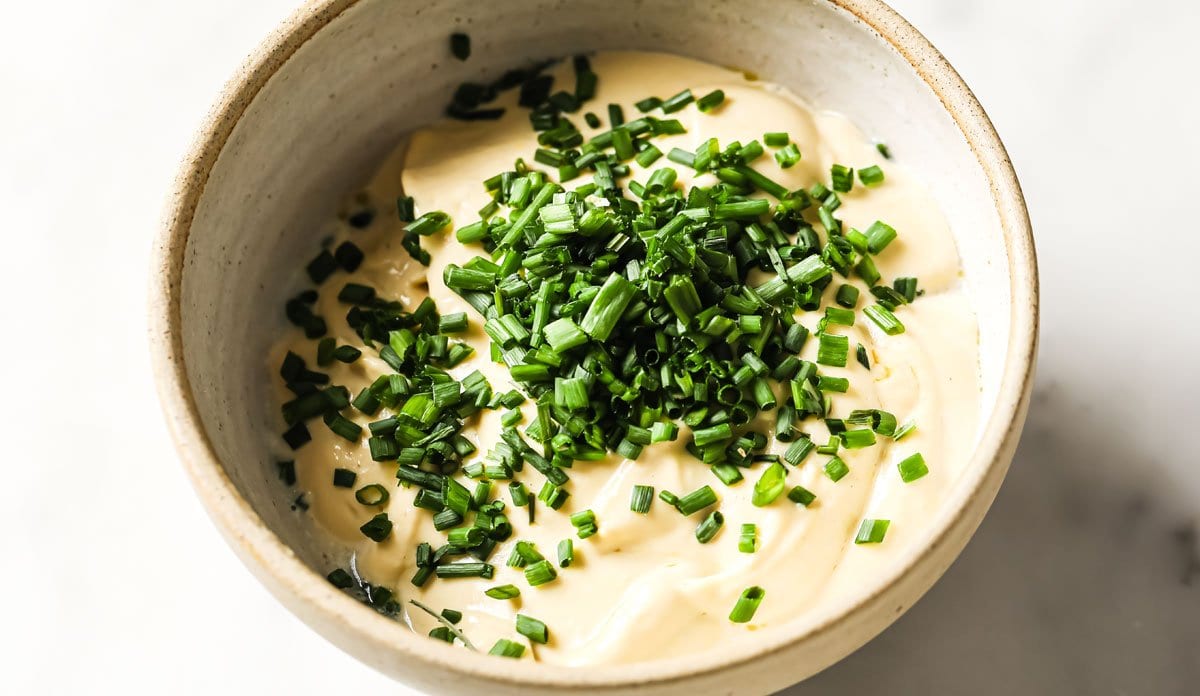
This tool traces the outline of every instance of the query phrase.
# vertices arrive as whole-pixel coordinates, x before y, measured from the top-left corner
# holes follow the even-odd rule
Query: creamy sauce
[[[836,484],[821,472],[826,457],[813,453],[798,470],[788,466],[788,487],[801,484],[818,495],[811,508],[800,507],[782,497],[765,508],[751,506],[751,491],[762,467],[746,471],[746,480],[727,488],[682,448],[689,435],[684,427],[677,442],[650,446],[637,461],[577,462],[570,472],[570,498],[558,513],[539,505],[536,524],[528,526],[524,510],[507,509],[515,533],[493,553],[494,579],[432,579],[421,589],[409,584],[415,568],[413,549],[421,540],[440,546],[445,534],[434,530],[430,512],[412,506],[412,491],[396,488],[393,466],[371,461],[365,439],[350,444],[316,421],[309,425],[314,440],[295,453],[300,489],[307,491],[312,519],[352,550],[362,577],[438,608],[463,610],[462,630],[484,651],[499,637],[527,643],[527,658],[568,665],[635,662],[709,649],[760,627],[794,620],[862,587],[910,552],[966,464],[975,440],[979,403],[977,325],[963,290],[955,243],[937,206],[924,187],[879,153],[856,127],[841,116],[812,111],[787,92],[722,68],[663,54],[602,53],[591,60],[600,79],[595,99],[584,106],[602,114],[607,103],[621,103],[629,119],[638,115],[632,103],[652,94],[665,98],[689,87],[697,97],[719,86],[728,98],[708,115],[691,106],[675,114],[688,133],[652,140],[665,153],[675,146],[691,151],[708,137],[746,142],[770,131],[787,131],[804,156],[796,167],[781,170],[768,152],[753,165],[791,190],[827,180],[833,162],[859,168],[879,164],[887,174],[885,184],[868,190],[857,184],[836,214],[849,226],[864,229],[877,219],[890,223],[900,235],[876,260],[886,283],[898,276],[917,276],[926,295],[896,311],[907,332],[888,337],[859,311],[855,326],[828,328],[868,347],[872,365],[869,376],[852,358],[845,369],[822,366],[821,373],[850,378],[850,392],[833,395],[833,413],[843,416],[854,408],[882,408],[919,427],[899,443],[880,436],[876,446],[840,452],[851,472]],[[535,143],[525,109],[510,108],[498,122],[440,123],[419,131],[385,163],[367,191],[382,213],[367,232],[342,232],[367,252],[367,260],[355,274],[338,274],[325,285],[316,308],[340,344],[360,345],[335,297],[343,282],[362,282],[411,308],[428,293],[443,313],[466,311],[475,355],[451,371],[459,380],[478,368],[498,393],[514,387],[505,366],[491,362],[481,319],[442,281],[444,267],[484,253],[478,245],[461,246],[450,231],[422,240],[434,259],[427,269],[409,258],[389,205],[402,191],[415,198],[419,211],[445,210],[459,227],[473,222],[489,199],[480,182],[522,157],[531,162]],[[683,494],[709,483],[717,493],[726,525],[709,545],[698,544],[693,533],[703,513],[688,518],[656,499],[648,516],[628,510],[632,485],[645,484]],[[575,563],[550,584],[529,588],[521,570],[504,564],[517,540],[533,541],[550,560],[560,539],[575,538]],[[379,482],[393,492],[386,510],[395,525],[391,538],[377,545],[357,529],[378,510],[357,504],[353,490],[330,485],[335,466],[355,470],[359,486]],[[389,368],[368,348],[357,363],[321,368],[354,394]],[[750,624],[732,624],[727,617],[740,592],[752,584],[766,588],[766,597]],[[500,411],[483,411],[463,432],[477,442],[481,458],[498,439]],[[543,620],[552,632],[549,645],[531,645],[513,629],[517,612]],[[892,523],[882,544],[856,546],[852,540],[862,518],[888,518]],[[931,473],[912,484],[901,482],[895,464],[914,452],[923,453]],[[270,356],[273,370],[289,348],[315,365],[315,345],[296,331]],[[588,508],[596,513],[600,533],[586,540],[577,539],[567,515]],[[752,554],[738,552],[738,533],[742,523],[756,523],[760,547]],[[521,598],[505,601],[485,597],[484,589],[508,583],[521,587]],[[824,423],[810,418],[801,425],[818,445],[829,439]],[[406,619],[423,635],[436,625],[430,617],[414,611]],[[569,65],[556,68],[556,84],[573,84]],[[542,478],[528,469],[523,477],[536,494]],[[800,357],[814,361],[818,342],[810,339]],[[644,182],[648,173],[631,161],[635,179]],[[819,316],[813,312],[800,320],[812,330]],[[684,186],[695,176],[676,166]],[[871,297],[857,278],[862,294],[860,310]],[[493,489],[510,503],[503,481]],[[372,418],[345,413],[365,426]],[[507,94],[500,102],[511,107],[516,95]],[[583,177],[566,185],[571,188],[591,180]],[[580,113],[574,120],[589,135]],[[672,165],[663,157],[652,168]],[[290,397],[279,384],[280,402]]]

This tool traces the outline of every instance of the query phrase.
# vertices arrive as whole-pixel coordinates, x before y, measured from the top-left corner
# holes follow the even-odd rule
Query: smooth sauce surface
[[[683,426],[678,442],[649,446],[639,459],[576,463],[570,472],[570,498],[559,512],[539,506],[535,525],[528,525],[524,510],[507,509],[515,533],[493,555],[494,579],[432,579],[421,589],[410,585],[418,542],[442,543],[428,511],[412,507],[412,491],[395,488],[394,466],[371,461],[365,440],[349,443],[315,421],[310,429],[314,440],[295,453],[298,477],[318,524],[353,550],[357,569],[365,579],[436,607],[464,611],[461,629],[484,651],[499,637],[529,643],[513,629],[515,613],[536,617],[550,626],[550,644],[527,646],[526,658],[569,665],[634,662],[683,654],[721,645],[759,627],[787,622],[854,592],[908,553],[968,462],[976,437],[979,400],[977,324],[964,292],[953,238],[931,195],[900,167],[884,159],[857,128],[841,116],[814,112],[779,87],[746,80],[740,73],[671,55],[616,52],[594,55],[591,66],[599,76],[597,96],[583,108],[602,113],[605,104],[620,103],[633,119],[634,102],[651,95],[665,98],[689,87],[698,96],[718,87],[726,92],[726,103],[708,115],[690,107],[669,116],[682,121],[688,133],[654,139],[656,147],[692,150],[709,137],[745,142],[772,131],[787,131],[804,156],[797,166],[782,170],[767,153],[753,165],[791,190],[826,180],[833,162],[857,168],[880,164],[887,176],[883,186],[844,193],[838,215],[846,225],[863,230],[878,218],[893,226],[900,235],[876,260],[885,283],[898,276],[917,276],[925,295],[896,311],[907,331],[887,337],[858,310],[855,326],[829,328],[869,347],[870,373],[851,358],[846,368],[822,367],[822,373],[851,380],[848,394],[833,394],[833,414],[843,416],[857,408],[882,408],[919,427],[899,443],[882,437],[876,446],[839,453],[851,472],[836,484],[821,472],[826,456],[813,454],[797,470],[789,466],[787,486],[803,485],[818,496],[808,509],[781,498],[765,508],[754,507],[749,499],[762,465],[745,472],[747,479],[727,488],[682,447],[690,436]],[[335,297],[343,282],[362,282],[411,308],[428,293],[443,313],[467,311],[474,356],[451,371],[458,380],[478,368],[498,393],[514,387],[503,364],[492,363],[479,315],[441,281],[443,268],[485,253],[479,245],[460,245],[449,231],[422,240],[433,260],[425,269],[400,248],[400,223],[387,213],[400,192],[415,197],[419,213],[438,209],[450,214],[455,228],[474,222],[489,199],[480,182],[521,158],[531,161],[536,142],[524,109],[510,107],[500,121],[439,123],[417,132],[385,163],[367,191],[382,213],[369,230],[340,232],[368,252],[361,269],[327,282],[316,308],[340,343],[361,346]],[[630,490],[637,483],[684,494],[708,483],[717,492],[726,524],[713,541],[701,546],[693,535],[703,513],[686,518],[657,499],[646,516],[629,511]],[[548,559],[564,538],[575,538],[575,562],[548,585],[529,588],[521,569],[504,565],[516,540],[533,541]],[[356,503],[353,490],[331,486],[333,468],[356,470],[359,486],[379,482],[393,492],[386,510],[395,527],[390,538],[377,545],[357,529],[378,511]],[[354,394],[390,369],[368,348],[357,363],[323,368]],[[463,430],[484,456],[498,439],[500,411],[484,411]],[[751,624],[732,624],[727,617],[743,588],[763,586],[767,594]],[[857,546],[852,540],[863,517],[892,521],[883,544]],[[916,451],[923,454],[931,473],[912,484],[901,482],[895,464]],[[278,345],[271,366],[291,349],[313,364],[316,344],[296,332]],[[597,514],[599,534],[578,540],[567,515],[589,507]],[[738,552],[738,531],[744,522],[758,525],[758,552]],[[521,598],[504,601],[487,598],[484,589],[509,583],[522,588]],[[819,445],[829,438],[824,423],[810,418],[801,426]],[[407,619],[422,635],[438,624],[416,610]],[[556,84],[571,84],[570,65],[555,68]],[[810,339],[800,357],[814,361],[818,342]],[[527,470],[523,477],[535,493],[542,478]],[[820,316],[810,313],[799,318],[811,330]],[[645,181],[647,172],[632,162],[634,180]],[[696,177],[677,166],[683,186]],[[494,492],[510,503],[502,481]],[[671,165],[664,157],[651,168]],[[280,402],[289,397],[278,384]]]

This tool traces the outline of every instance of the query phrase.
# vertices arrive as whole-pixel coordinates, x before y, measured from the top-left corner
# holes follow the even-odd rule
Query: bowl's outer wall
[[[156,355],[164,406],[194,480],[217,524],[250,567],[290,608],[329,639],[383,671],[441,694],[497,687],[490,674],[513,682],[498,693],[531,693],[528,682],[544,683],[547,693],[591,682],[598,693],[642,683],[646,693],[769,692],[810,675],[849,653],[890,623],[940,576],[978,525],[1008,467],[1024,415],[1036,333],[1036,276],[1027,220],[1012,170],[982,111],[942,58],[899,18],[878,3],[688,1],[630,2],[419,2],[334,0],[305,7],[275,34],[252,64],[232,83],[180,180],[159,252],[163,275],[155,291]],[[408,632],[336,592],[308,568],[325,572],[332,552],[282,495],[271,462],[284,454],[268,435],[280,429],[267,389],[267,349],[283,322],[277,307],[300,286],[299,274],[345,196],[356,189],[405,132],[437,118],[453,87],[463,80],[485,80],[516,63],[605,48],[661,49],[747,70],[789,87],[817,107],[846,113],[871,135],[885,139],[903,163],[929,182],[956,235],[972,300],[979,316],[985,428],[976,461],[931,534],[930,550],[895,582],[864,589],[862,603],[837,623],[761,631],[754,645],[724,646],[724,661],[685,659],[577,673],[477,660]],[[465,64],[449,57],[445,37],[453,30],[472,34],[474,55]],[[740,661],[736,666],[698,672],[699,665]]]

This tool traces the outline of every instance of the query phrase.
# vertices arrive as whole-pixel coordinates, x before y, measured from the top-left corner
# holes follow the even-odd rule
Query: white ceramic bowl
[[[158,243],[152,299],[154,361],[160,393],[180,454],[211,517],[243,560],[283,603],[332,642],[383,672],[434,693],[601,694],[766,693],[801,680],[847,655],[896,619],[944,572],[977,527],[1005,475],[1023,423],[1036,348],[1037,286],[1033,243],[1019,186],[1001,143],[978,102],[938,51],[888,7],[873,0],[628,0],[511,0],[487,4],[473,0],[325,0],[306,5],[273,34],[228,85],[183,167]],[[275,311],[292,289],[286,281],[314,247],[321,227],[348,193],[355,191],[405,133],[438,117],[454,86],[466,79],[486,79],[529,61],[607,48],[632,48],[673,52],[750,71],[790,88],[815,106],[847,114],[870,134],[884,136],[906,165],[928,183],[952,226],[979,321],[984,412],[978,448],[958,487],[937,512],[926,543],[850,601],[815,618],[766,629],[714,653],[614,667],[579,670],[476,655],[415,634],[331,587],[323,576],[333,553],[281,496],[268,447],[277,426],[268,419],[265,353],[283,323]],[[447,35],[464,30],[473,36],[473,59],[465,63],[449,58]]]

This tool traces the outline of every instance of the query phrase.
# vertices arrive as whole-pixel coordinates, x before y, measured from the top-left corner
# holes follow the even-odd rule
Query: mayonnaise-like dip
[[[654,139],[657,148],[693,150],[707,138],[744,142],[784,130],[803,153],[799,164],[783,170],[768,154],[755,165],[791,191],[826,179],[834,162],[857,168],[880,165],[886,173],[884,184],[843,193],[838,215],[848,226],[866,230],[876,219],[888,222],[900,235],[875,261],[884,279],[915,275],[924,294],[896,311],[907,331],[889,337],[859,312],[854,326],[828,328],[868,347],[870,373],[851,359],[846,368],[822,367],[822,374],[850,378],[849,392],[831,395],[837,413],[878,407],[918,426],[899,442],[881,436],[876,446],[839,452],[851,472],[835,483],[821,471],[825,457],[811,456],[798,468],[788,467],[787,486],[802,485],[817,495],[809,508],[782,498],[763,508],[750,504],[757,469],[733,486],[722,485],[704,464],[684,450],[686,426],[676,441],[651,445],[635,460],[578,461],[570,471],[570,497],[558,512],[542,506],[532,526],[521,509],[507,508],[515,532],[493,552],[494,578],[432,579],[419,589],[409,582],[415,570],[414,549],[422,540],[440,545],[429,511],[413,506],[411,490],[396,487],[395,465],[371,461],[365,437],[352,444],[316,421],[310,428],[312,441],[294,453],[299,490],[305,491],[312,520],[346,546],[362,579],[397,591],[413,629],[424,634],[439,624],[406,601],[464,612],[458,628],[484,651],[501,637],[527,644],[526,659],[569,665],[635,662],[690,653],[724,644],[760,627],[788,622],[842,600],[910,553],[969,460],[975,440],[980,397],[976,319],[966,297],[953,236],[928,190],[896,164],[885,159],[865,136],[843,116],[813,111],[785,90],[722,68],[666,54],[611,52],[590,58],[599,81],[593,105],[616,103],[635,116],[634,102],[651,95],[667,97],[689,87],[698,96],[720,87],[727,100],[710,114],[691,107],[674,113],[688,132]],[[478,369],[499,393],[515,387],[505,365],[490,361],[489,342],[475,311],[443,282],[443,269],[483,253],[478,245],[457,243],[452,230],[475,221],[490,197],[479,182],[532,154],[537,145],[525,109],[515,108],[516,94],[502,94],[498,103],[510,107],[498,121],[440,122],[416,132],[387,160],[365,192],[381,212],[402,194],[414,197],[418,213],[441,209],[452,217],[452,228],[421,240],[433,260],[425,268],[400,247],[402,222],[383,212],[367,230],[341,229],[337,239],[351,239],[367,253],[361,268],[323,289],[313,311],[326,319],[337,344],[364,345],[344,319],[347,307],[335,299],[343,281],[363,283],[412,309],[428,294],[442,313],[465,312],[472,318],[469,333],[456,337],[474,346],[474,355],[450,371],[457,380]],[[717,493],[726,524],[710,543],[698,544],[693,532],[701,514],[687,518],[657,499],[647,515],[630,511],[630,491],[636,483],[684,494],[708,483]],[[575,560],[553,583],[529,588],[521,569],[504,565],[517,540],[532,541],[551,562],[559,540],[574,538]],[[358,528],[380,510],[355,501],[354,489],[371,482],[392,492],[386,510],[395,530],[382,544],[367,539]],[[348,365],[337,362],[322,370],[354,395],[390,368],[366,347],[360,360]],[[471,459],[482,458],[499,439],[501,410],[485,410],[470,420],[464,432],[479,447]],[[750,624],[731,623],[728,613],[745,587],[764,587],[767,595]],[[315,343],[294,329],[269,357],[273,371],[289,349],[315,365]],[[517,613],[536,617],[551,628],[548,644],[531,644],[512,629]],[[854,535],[865,518],[891,520],[884,543],[854,544]],[[901,481],[896,463],[918,451],[929,465],[929,474],[909,484]],[[586,508],[596,512],[599,534],[580,541],[567,515]],[[743,523],[757,524],[758,548],[753,554],[738,551],[738,531]],[[521,588],[520,598],[502,601],[484,596],[484,589],[510,583]],[[359,475],[353,489],[330,485],[334,468],[350,469]],[[818,445],[830,438],[824,422],[811,418],[801,425]],[[551,69],[559,83],[571,82],[568,63]],[[818,341],[810,340],[799,357],[815,361]],[[697,178],[687,167],[676,167],[684,187]],[[373,419],[349,409],[345,415],[364,426]],[[634,179],[644,181],[649,171],[630,161]],[[526,424],[536,416],[530,399],[523,406]],[[292,397],[276,379],[280,403]],[[868,287],[856,277],[852,281],[869,300]],[[787,444],[771,442],[769,452],[781,453]],[[529,484],[534,495],[541,479],[534,473]],[[586,138],[599,131],[578,123]],[[495,483],[502,499],[506,482]]]

